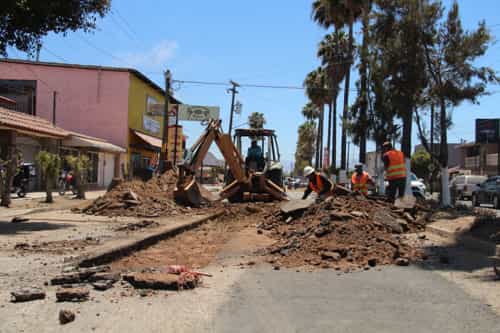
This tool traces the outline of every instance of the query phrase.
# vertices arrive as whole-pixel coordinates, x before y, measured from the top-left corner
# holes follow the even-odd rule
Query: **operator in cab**
[[[264,169],[264,165],[265,163],[263,153],[261,148],[258,144],[257,140],[254,138],[251,142],[251,146],[248,148],[245,163],[248,168],[256,170],[260,170]]]
[[[317,171],[311,166],[306,166],[304,169],[304,176],[308,178],[309,182],[308,186],[304,192],[302,199],[306,199],[313,191],[317,193],[318,197],[318,201],[321,201],[332,195],[333,195],[333,191],[334,187],[333,183],[329,180],[327,176],[322,173]]]

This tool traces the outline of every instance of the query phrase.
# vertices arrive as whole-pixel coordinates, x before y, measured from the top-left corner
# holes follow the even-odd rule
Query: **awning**
[[[69,147],[88,148],[92,148],[102,152],[119,153],[125,153],[126,151],[124,148],[117,146],[106,141],[102,139],[97,138],[83,135],[77,133],[71,132],[69,137],[63,140],[62,145]]]
[[[0,128],[17,132],[30,136],[42,137],[60,139],[66,137],[70,134],[61,128],[55,126],[49,121],[42,118],[19,112],[10,110],[0,107]]]
[[[161,148],[162,144],[162,140],[160,139],[146,134],[133,130],[134,134],[136,135],[145,142],[150,145],[157,148]]]

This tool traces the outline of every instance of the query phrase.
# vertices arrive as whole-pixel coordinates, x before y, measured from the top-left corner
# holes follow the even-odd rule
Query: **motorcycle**
[[[22,198],[26,196],[28,190],[30,178],[32,178],[35,176],[34,165],[31,163],[22,163],[19,168],[17,173],[14,177],[11,189],[11,193],[16,193],[19,198]]]
[[[68,190],[71,191],[75,196],[77,193],[76,184],[76,180],[74,176],[71,172],[63,172],[60,176],[58,180],[58,192],[62,197]]]

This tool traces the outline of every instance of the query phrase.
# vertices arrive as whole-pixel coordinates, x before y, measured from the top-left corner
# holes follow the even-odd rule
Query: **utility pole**
[[[171,74],[170,70],[167,70],[164,75],[165,77],[165,97],[163,117],[164,121],[163,124],[162,147],[161,145],[160,156],[159,167],[160,173],[166,172],[166,161],[168,158],[168,138],[169,110],[168,112],[169,106],[170,91],[171,79]]]
[[[349,171],[349,167],[350,151],[350,146],[351,142],[349,140],[347,143],[347,156],[346,171],[347,172]]]
[[[230,116],[228,133],[232,141],[231,131],[232,133],[233,117],[235,105],[235,95],[239,93],[238,92],[236,88],[240,86],[239,84],[231,80],[230,81],[231,86],[232,84],[232,88],[228,89],[227,91],[231,93],[232,93],[231,103]]]
[[[435,111],[434,104],[431,104],[431,110],[430,129],[430,145],[431,155],[434,153],[434,125]],[[433,171],[430,171],[430,189],[431,195],[433,192]],[[432,156],[431,157],[431,162],[433,165],[434,161],[433,163],[434,160]]]
[[[57,92],[55,91],[53,91],[53,103],[52,118],[52,122],[55,127],[56,124],[56,100]]]

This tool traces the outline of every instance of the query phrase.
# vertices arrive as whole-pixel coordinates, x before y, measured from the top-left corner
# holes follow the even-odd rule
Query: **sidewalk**
[[[29,192],[25,198],[17,198],[14,194],[12,197],[12,203],[10,208],[0,207],[0,220],[5,220],[10,219],[16,216],[23,216],[28,214],[64,210],[68,210],[75,207],[80,207],[86,205],[91,201],[104,194],[106,190],[99,190],[95,191],[86,191],[86,200],[76,200],[73,195],[68,194],[64,196],[60,196],[57,192],[53,192],[54,199],[54,203],[48,204],[44,202],[45,196],[45,192]]]

